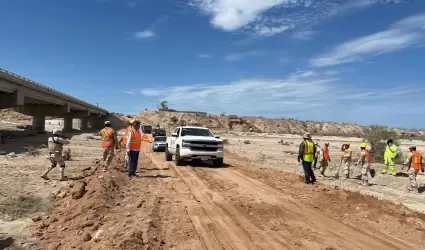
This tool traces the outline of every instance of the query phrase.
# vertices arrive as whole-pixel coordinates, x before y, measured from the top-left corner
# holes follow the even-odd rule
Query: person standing
[[[308,184],[313,184],[316,180],[316,178],[312,169],[312,164],[314,160],[314,155],[316,151],[316,149],[314,143],[312,142],[310,133],[305,133],[303,137],[303,141],[300,145],[299,147],[298,162],[302,162],[305,178],[305,183]]]
[[[320,167],[319,171],[323,177],[325,176],[325,172],[328,165],[331,160],[329,154],[329,144],[327,141],[324,145],[322,152],[323,155],[321,156]]]
[[[397,146],[393,144],[393,140],[392,139],[388,139],[387,142],[387,146],[384,154],[384,158],[385,166],[383,170],[382,174],[386,174],[388,170],[389,168],[390,170],[392,175],[395,176],[396,176],[395,160],[397,158],[398,154],[398,150]]]
[[[128,134],[126,145],[126,149],[128,158],[129,159],[128,176],[131,177],[137,177],[136,173],[137,169],[140,150],[142,141],[145,141],[151,143],[152,141],[145,135],[140,132],[140,124],[141,124],[139,120],[135,120],[132,127],[129,129]]]
[[[60,181],[66,180],[67,178],[64,174],[65,168],[65,164],[64,159],[62,154],[63,152],[63,145],[67,145],[71,142],[62,135],[62,130],[58,129],[54,129],[56,130],[53,130],[53,136],[52,136],[48,138],[48,142],[49,158],[51,162],[51,166],[45,171],[41,177],[42,178],[46,180],[49,180],[47,174],[52,170],[59,164],[60,168]]]
[[[323,155],[322,149],[317,141],[316,143],[315,141],[315,146],[316,150],[315,153],[313,166],[313,170],[316,170],[317,166],[317,162],[319,161],[320,163],[321,158]]]
[[[404,163],[403,164],[403,168],[407,166],[407,170],[409,173],[409,179],[410,183],[408,189],[408,191],[418,193],[418,185],[416,180],[417,174],[418,176],[419,171],[424,172],[424,168],[422,162],[423,158],[421,154],[417,151],[416,150],[416,146],[412,146],[408,148],[410,151]]]
[[[344,153],[342,157],[342,161],[343,161],[345,165],[344,166],[344,170],[345,178],[347,179],[349,178],[350,168],[352,156],[352,151],[350,147],[351,142],[346,142],[346,143],[342,145],[341,151],[345,152]]]
[[[103,156],[103,160],[105,169],[107,169],[111,162],[114,156],[114,149],[119,149],[119,146],[117,137],[116,133],[111,127],[111,122],[106,120],[105,124],[105,128],[101,129],[99,133],[102,138]]]
[[[364,186],[369,186],[368,177],[368,172],[370,172],[371,162],[371,157],[370,153],[371,149],[370,147],[367,147],[367,143],[362,143],[360,147],[362,151],[361,151],[359,160],[358,161],[355,165],[356,166],[360,164],[362,165],[361,174],[362,182],[360,183]]]

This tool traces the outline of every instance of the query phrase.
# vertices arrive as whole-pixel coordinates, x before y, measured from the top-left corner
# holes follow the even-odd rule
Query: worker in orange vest
[[[116,133],[111,127],[111,122],[106,120],[105,124],[105,128],[101,129],[99,133],[102,139],[103,155],[103,159],[105,170],[109,166],[115,154],[113,149],[119,149],[119,146]]]
[[[132,127],[135,120],[133,119],[129,121],[128,121],[126,130],[122,139],[121,140],[123,144],[123,147],[125,147],[127,143],[128,132],[131,127]]]
[[[331,160],[329,154],[329,144],[330,143],[326,142],[322,150],[323,155],[321,156],[320,165],[320,169],[319,169],[322,176],[325,176],[325,172],[327,167],[328,167],[329,162],[331,162]]]
[[[142,141],[145,141],[150,143],[152,142],[149,137],[148,137],[140,132],[140,121],[136,120],[135,120],[132,127],[129,129],[126,143],[126,147],[127,155],[129,160],[128,173],[129,177],[137,177],[136,173],[137,169],[140,150]]]
[[[409,172],[409,176],[410,184],[408,188],[408,191],[412,191],[418,193],[418,185],[416,180],[416,176],[417,176],[420,170],[424,173],[424,168],[422,162],[423,157],[422,156],[417,150],[416,152],[416,146],[413,146],[409,147],[410,152],[407,156],[406,160],[403,165],[403,170],[406,166],[408,167],[407,171]]]
[[[363,141],[360,145],[361,150],[362,150],[359,156],[360,157],[355,166],[358,166],[360,163],[362,167],[361,171],[361,175],[362,181],[359,183],[364,186],[369,186],[368,175],[371,169],[370,170],[371,164],[371,156],[370,151],[371,153],[371,147],[366,144],[368,143],[364,142]],[[371,173],[372,178],[375,176]]]

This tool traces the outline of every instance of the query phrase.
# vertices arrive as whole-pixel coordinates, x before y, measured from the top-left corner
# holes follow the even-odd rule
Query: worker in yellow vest
[[[107,169],[111,162],[115,154],[114,149],[119,149],[119,146],[117,137],[116,133],[111,127],[111,122],[106,120],[105,124],[105,128],[101,129],[99,133],[102,138],[103,156],[103,160],[105,169]]]
[[[389,171],[390,169],[392,175],[395,176],[396,176],[397,171],[396,173],[395,161],[398,156],[398,149],[396,145],[394,143],[392,139],[388,139],[387,142],[387,146],[385,150],[384,156],[384,160],[385,166],[382,172],[382,174],[386,174],[389,168]]]
[[[303,137],[303,141],[300,145],[299,147],[298,162],[302,162],[305,178],[305,183],[308,184],[313,184],[316,180],[316,178],[312,169],[312,163],[313,163],[316,150],[316,148],[313,142],[312,141],[310,133],[306,132]]]
[[[152,142],[149,137],[148,137],[140,132],[140,122],[139,120],[135,120],[132,127],[129,129],[126,144],[126,149],[129,163],[128,172],[128,176],[131,177],[137,177],[136,173],[137,169],[140,150],[142,141],[147,141],[145,142],[153,143]]]
[[[422,154],[417,151],[416,150],[416,146],[412,146],[408,148],[410,151],[404,163],[403,164],[403,168],[407,166],[407,170],[409,173],[409,177],[410,185],[409,183],[408,191],[418,193],[418,185],[416,180],[417,174],[418,176],[419,171],[424,172],[424,169],[422,161],[423,159]]]

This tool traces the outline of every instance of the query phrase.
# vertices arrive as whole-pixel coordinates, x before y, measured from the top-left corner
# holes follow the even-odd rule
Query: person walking
[[[388,139],[387,142],[387,146],[384,155],[384,160],[385,166],[382,172],[382,174],[386,174],[389,168],[389,171],[390,169],[392,175],[395,176],[396,176],[395,159],[397,158],[398,154],[398,150],[397,146],[393,144],[393,140],[392,139]]]
[[[424,172],[424,168],[422,162],[423,158],[421,154],[417,151],[416,150],[416,146],[412,146],[408,148],[410,151],[406,158],[405,162],[403,164],[403,168],[407,166],[407,170],[409,173],[409,179],[410,183],[409,184],[408,191],[418,193],[418,185],[416,180],[417,174],[418,176],[419,171]]]
[[[349,178],[350,168],[352,156],[352,151],[350,147],[351,142],[346,142],[346,143],[342,145],[341,151],[345,152],[344,153],[342,157],[342,161],[343,161],[345,165],[344,166],[344,170],[345,178],[347,179]]]
[[[103,156],[103,165],[105,169],[106,170],[110,164],[115,154],[114,149],[119,149],[119,146],[117,136],[115,131],[111,127],[111,122],[109,121],[105,121],[105,128],[101,129],[99,133],[102,138]]]
[[[331,160],[329,154],[329,144],[330,143],[326,142],[322,150],[322,154],[320,163],[319,170],[322,176],[325,177],[325,173],[326,169],[328,166],[329,162],[331,162]]]
[[[361,164],[362,168],[361,171],[361,175],[362,181],[359,183],[364,186],[369,186],[368,177],[368,173],[370,172],[371,162],[371,153],[370,155],[371,148],[367,146],[367,143],[362,143],[360,146],[361,150],[360,157],[355,166]]]
[[[314,160],[314,155],[316,151],[316,149],[314,143],[312,142],[310,133],[306,132],[303,137],[303,141],[299,146],[298,162],[302,162],[305,178],[305,183],[308,184],[313,184],[316,180],[316,178],[312,169],[312,164]]]
[[[127,122],[127,127],[125,131],[124,135],[121,139],[120,141],[122,142],[122,148],[126,148],[128,136],[129,131],[132,127],[134,123],[135,120],[133,119]],[[129,159],[127,153],[124,158],[124,167],[125,169],[129,169]]]
[[[59,164],[60,168],[60,181],[66,180],[67,178],[64,174],[65,168],[65,164],[64,159],[62,154],[63,152],[63,145],[66,145],[70,143],[70,142],[66,137],[62,135],[62,130],[58,129],[54,129],[56,130],[53,130],[53,136],[52,136],[48,138],[48,142],[49,158],[51,162],[51,166],[45,171],[41,177],[42,178],[46,180],[49,180],[47,174],[52,170]]]

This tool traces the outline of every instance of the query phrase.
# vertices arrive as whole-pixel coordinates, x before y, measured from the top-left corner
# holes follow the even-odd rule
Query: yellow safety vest
[[[304,141],[304,146],[303,161],[306,162],[313,162],[314,158],[314,143],[310,141]]]

